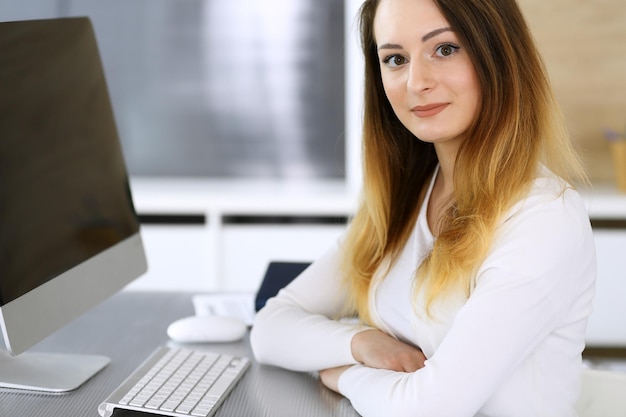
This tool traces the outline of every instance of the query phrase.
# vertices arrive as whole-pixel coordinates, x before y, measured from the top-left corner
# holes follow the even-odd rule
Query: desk
[[[156,347],[170,343],[166,334],[166,327],[176,319],[193,314],[192,294],[124,291],[111,298],[36,346],[33,351],[72,353],[101,354],[111,357],[111,364],[75,391],[66,394],[52,395],[6,391],[0,392],[0,417],[49,417],[53,416],[98,417],[97,407]],[[270,417],[358,416],[346,399],[324,388],[314,375],[303,373],[297,373],[259,364],[253,361],[252,366],[240,381],[217,413],[215,417],[247,417],[266,416]],[[247,338],[239,343],[195,345],[199,348],[252,357]]]

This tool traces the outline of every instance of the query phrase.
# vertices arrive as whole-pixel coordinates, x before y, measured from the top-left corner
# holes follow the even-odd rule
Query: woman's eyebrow
[[[436,36],[440,34],[448,31],[452,31],[453,30],[449,27],[445,27],[437,29],[436,29],[424,35],[421,39],[423,43]],[[401,45],[397,44],[388,43],[381,45],[377,48],[379,51],[385,49],[403,49]]]
[[[393,44],[387,43],[382,45],[381,45],[377,48],[379,51],[385,49],[402,49],[402,46],[398,44]]]
[[[434,37],[444,32],[451,31],[453,30],[449,27],[444,27],[432,31],[426,34],[421,38],[422,42],[425,42]]]

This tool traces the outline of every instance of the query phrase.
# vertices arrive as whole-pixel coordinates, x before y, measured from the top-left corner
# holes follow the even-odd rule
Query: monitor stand
[[[16,356],[11,355],[6,351],[0,348],[0,388],[17,389],[52,393],[61,393],[74,390],[106,366],[110,361],[108,357],[93,355],[70,355],[64,354],[27,352]]]

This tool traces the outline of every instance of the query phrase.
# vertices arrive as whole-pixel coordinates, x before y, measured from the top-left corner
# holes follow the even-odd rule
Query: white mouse
[[[192,316],[180,319],[170,324],[167,330],[167,334],[173,341],[183,343],[200,343],[223,342],[234,342],[240,340],[245,334],[247,330],[246,324],[242,321],[238,319],[229,317],[210,315],[204,316]]]

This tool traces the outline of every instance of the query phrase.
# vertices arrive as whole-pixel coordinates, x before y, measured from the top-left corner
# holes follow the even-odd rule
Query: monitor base
[[[104,356],[92,355],[83,355],[27,352],[16,356],[11,356],[8,352],[0,350],[0,389],[13,389],[35,391],[51,393],[61,393],[74,390],[110,363],[110,359]]]

